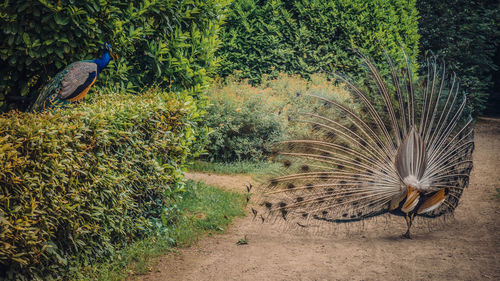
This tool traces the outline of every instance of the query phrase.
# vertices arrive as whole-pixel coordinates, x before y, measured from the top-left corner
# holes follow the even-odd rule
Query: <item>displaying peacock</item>
[[[360,85],[338,75],[337,79],[346,85],[352,98],[344,99],[314,95],[304,96],[302,102],[303,112],[298,113],[298,137],[275,144],[272,157],[283,166],[262,184],[252,211],[255,217],[265,221],[280,220],[297,227],[309,227],[327,223],[339,223],[357,221],[388,213],[405,217],[408,231],[402,237],[410,238],[410,229],[415,216],[433,218],[452,213],[457,206],[463,191],[467,187],[472,166],[473,136],[473,120],[466,112],[466,98],[459,89],[458,81],[454,74],[448,74],[444,66],[432,61],[427,68],[428,74],[420,79],[413,72],[405,55],[406,65],[403,70],[397,70],[392,60],[387,59],[388,75],[382,75],[368,56],[360,55],[367,68],[367,76]]]
[[[76,102],[82,100],[95,82],[97,78],[102,71],[109,63],[112,57],[115,60],[119,57],[113,53],[112,46],[105,42],[102,57],[92,60],[88,60],[78,61],[71,64],[52,78],[42,89],[36,100],[31,107],[32,110],[37,111],[41,111],[47,108],[59,107],[72,102]]]

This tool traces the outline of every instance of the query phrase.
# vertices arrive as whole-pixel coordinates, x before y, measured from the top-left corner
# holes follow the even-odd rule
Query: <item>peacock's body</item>
[[[76,102],[82,100],[95,82],[97,78],[102,71],[109,63],[111,58],[116,59],[117,56],[113,53],[111,45],[104,43],[104,51],[101,57],[97,59],[80,61],[72,63],[52,78],[42,89],[38,97],[31,107],[33,111],[41,111],[47,108],[60,107],[72,102]]]
[[[431,66],[425,79],[415,79],[407,62],[407,69],[401,72],[394,70],[392,61],[388,60],[392,70],[391,79],[384,79],[371,61],[363,56],[369,75],[362,88],[343,78],[339,77],[348,87],[352,96],[358,103],[347,102],[336,99],[317,96],[307,96],[311,109],[298,115],[305,132],[295,140],[288,140],[277,144],[273,158],[283,164],[283,168],[263,185],[262,194],[253,212],[263,220],[274,218],[283,220],[295,226],[308,227],[328,222],[348,222],[361,220],[388,213],[404,216],[409,230],[402,236],[410,239],[410,228],[415,216],[434,217],[452,213],[457,206],[464,189],[468,184],[470,172],[472,168],[473,126],[470,116],[465,117],[466,97],[460,94],[455,76],[446,75],[444,67]],[[365,93],[379,94],[378,104]]]

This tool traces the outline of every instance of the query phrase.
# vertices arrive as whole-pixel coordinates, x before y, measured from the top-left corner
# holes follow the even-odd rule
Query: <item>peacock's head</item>
[[[104,49],[109,52],[109,53],[113,59],[114,60],[116,61],[118,59],[118,55],[113,52],[112,47],[110,44],[106,43],[104,43]]]

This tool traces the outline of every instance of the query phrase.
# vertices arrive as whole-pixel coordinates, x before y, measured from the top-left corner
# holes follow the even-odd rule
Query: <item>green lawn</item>
[[[215,163],[196,160],[189,168],[190,171],[203,172],[221,174],[246,174],[259,175],[269,173],[269,171],[273,170],[281,166],[277,163],[267,162],[250,162],[246,161],[227,163]]]

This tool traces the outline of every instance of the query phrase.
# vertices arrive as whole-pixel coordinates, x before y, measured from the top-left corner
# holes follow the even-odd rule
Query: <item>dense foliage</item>
[[[351,96],[342,88],[338,87],[323,74],[314,74],[307,80],[297,75],[280,74],[275,78],[264,76],[260,85],[251,85],[248,79],[242,79],[236,76],[230,76],[224,83],[220,83],[211,89],[208,96],[212,104],[202,124],[214,129],[208,136],[209,142],[206,148],[208,154],[203,158],[209,161],[228,162],[248,160],[249,161],[260,161],[267,158],[271,150],[271,144],[284,138],[296,128],[293,122],[289,123],[289,118],[296,118],[296,114],[299,109],[303,110],[307,105],[303,103],[302,96],[309,94],[321,95],[345,99]]]
[[[276,111],[280,102],[276,100],[270,95],[269,91],[262,91],[247,84],[241,86],[233,81],[232,79],[228,79],[225,85],[219,85],[211,90],[208,96],[212,105],[207,109],[208,113],[204,119],[203,125],[213,129],[208,136],[207,155],[203,157],[208,161],[228,162],[246,160],[263,160],[266,154],[269,150],[269,144],[280,139],[283,131],[284,127]]]
[[[102,75],[97,83],[118,90],[137,91],[144,86],[155,83],[173,90],[188,88],[194,88],[193,94],[198,95],[215,71],[219,61],[213,54],[220,43],[217,36],[228,0],[193,1],[189,0],[143,0],[125,1],[121,0],[79,1],[37,0],[16,1],[9,0],[0,2],[0,76],[0,110],[15,108],[25,109],[36,97],[40,86],[70,62],[83,59],[90,59],[100,56],[103,41],[109,42],[120,56],[119,63],[109,66],[108,75]]]
[[[104,93],[88,97],[93,102],[64,110],[39,114],[11,112],[0,117],[0,266],[0,277],[34,279],[68,279],[79,268],[111,254],[119,247],[150,233],[170,222],[168,213],[176,208],[171,202],[183,188],[181,169],[188,157],[196,156],[203,145],[204,129],[196,126],[206,104],[202,94],[215,74],[219,61],[213,54],[220,44],[218,33],[228,1],[224,0],[197,1],[185,0],[137,0],[65,1],[47,0],[6,1],[0,4],[0,110],[25,109],[36,97],[41,86],[64,66],[75,60],[91,59],[100,55],[103,41],[111,43],[121,58],[100,75],[94,91]],[[148,91],[143,95],[131,95],[126,93],[142,93],[151,84],[162,90]]]
[[[313,73],[335,70],[353,75],[360,73],[358,57],[350,50],[355,46],[380,61],[384,47],[390,56],[398,59],[399,64],[403,62],[400,53],[402,47],[414,62],[418,53],[417,12],[414,0],[369,1],[363,0],[338,0],[334,1],[312,0],[277,0],[273,1],[251,0],[235,0],[232,4],[230,13],[221,35],[224,44],[218,53],[225,58],[222,64],[222,76],[230,74],[235,70],[240,70],[243,77],[248,78],[253,83],[259,82],[263,74],[271,74],[274,78],[280,72],[299,74],[305,77]]]
[[[35,279],[55,279],[68,278],[67,274],[75,269],[78,264],[87,265],[99,258],[110,255],[116,248],[154,231],[156,226],[161,227],[168,223],[169,212],[175,207],[168,204],[183,189],[182,178],[182,169],[187,157],[198,151],[193,150],[195,122],[198,117],[196,104],[187,92],[180,94],[151,91],[141,96],[127,94],[103,95],[95,99],[94,103],[58,111],[39,114],[13,112],[0,116],[0,229],[0,277]]]
[[[444,60],[460,79],[462,88],[467,92],[470,102],[471,109],[477,116],[484,108],[488,94],[492,92],[493,82],[491,78],[493,71],[498,70],[498,62],[494,62],[494,55],[500,43],[500,7],[497,1],[461,0],[445,1],[419,0],[416,4],[420,14],[419,31],[422,36],[421,43],[422,55],[426,55],[425,51],[431,52]]]

